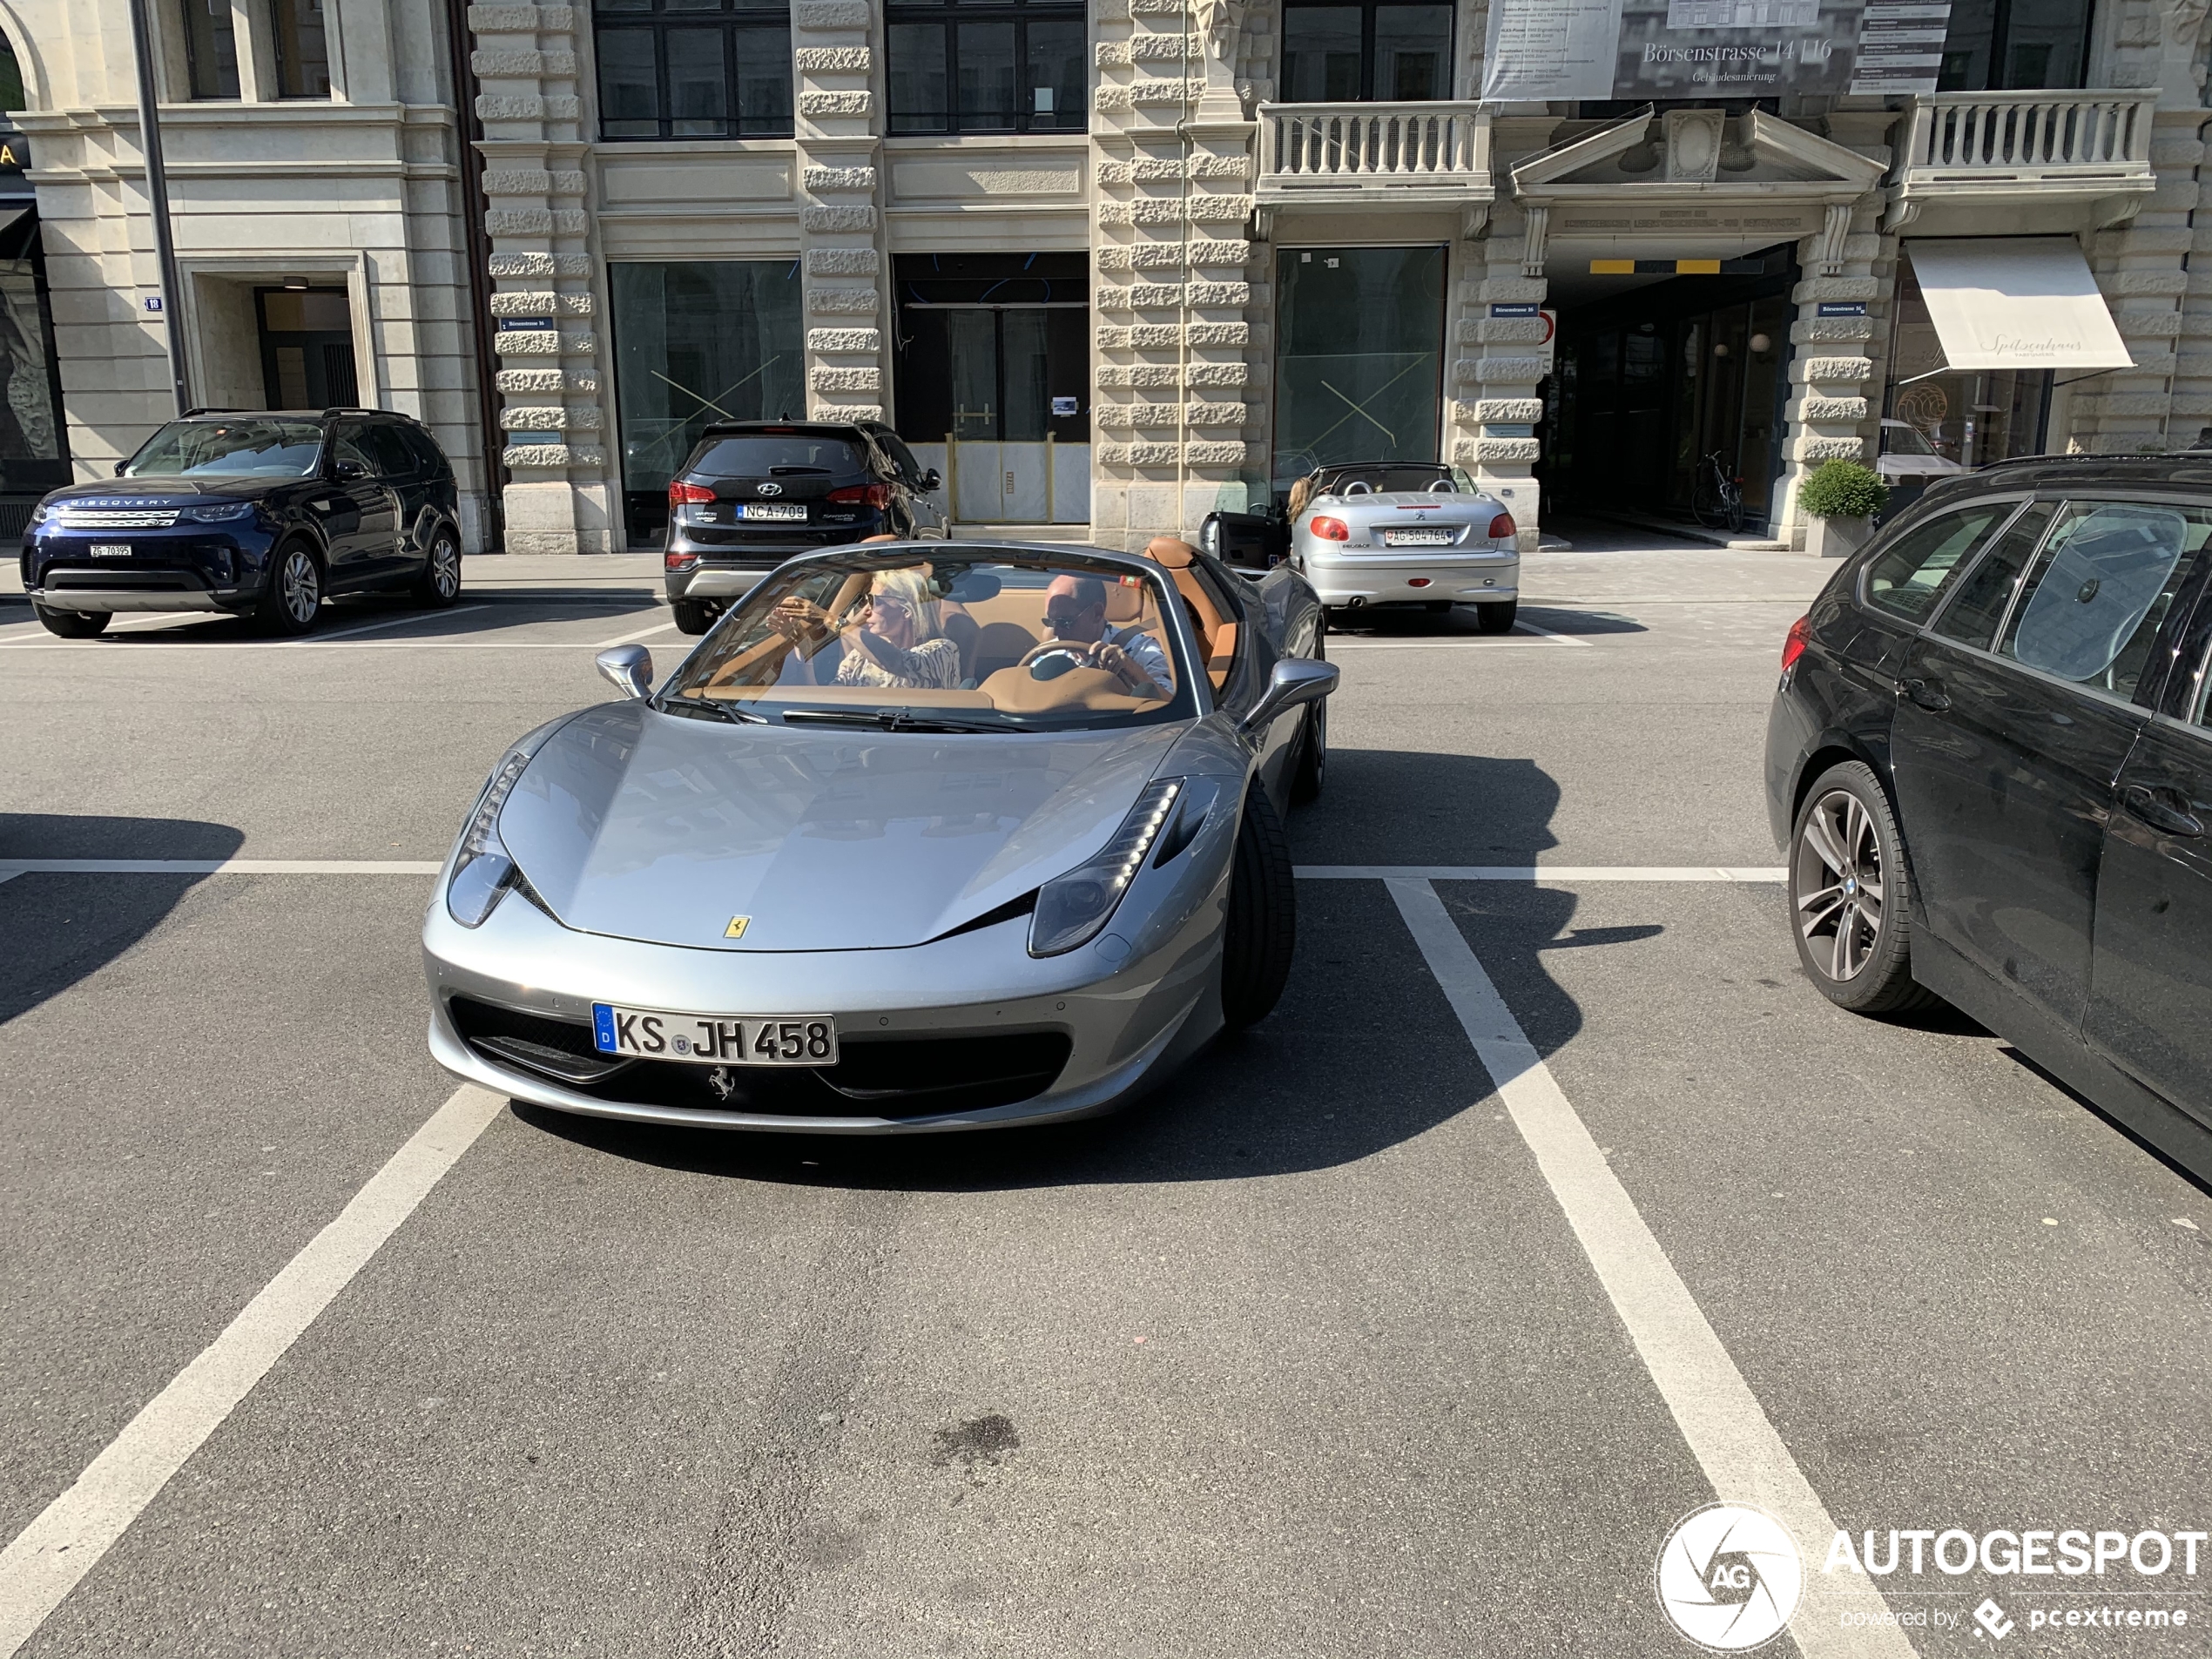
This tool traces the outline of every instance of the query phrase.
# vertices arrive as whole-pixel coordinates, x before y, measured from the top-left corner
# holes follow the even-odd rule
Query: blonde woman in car
[[[923,572],[912,569],[894,569],[876,573],[857,622],[843,630],[844,649],[833,675],[833,684],[898,689],[948,689],[960,685],[961,664],[959,648],[941,630],[935,597]],[[780,603],[771,621],[777,631],[796,643],[804,638],[825,638],[832,631],[830,618],[819,606],[795,596]]]

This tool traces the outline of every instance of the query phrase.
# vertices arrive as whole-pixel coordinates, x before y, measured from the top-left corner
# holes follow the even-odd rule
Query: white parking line
[[[1304,866],[1294,868],[1298,878],[1312,880],[1408,880],[1426,881],[1533,882],[1540,885],[1605,882],[1695,883],[1780,883],[1785,879],[1786,870],[1780,867],[1593,867],[1568,866],[1495,867],[1379,866]]]
[[[210,1345],[144,1408],[57,1498],[0,1553],[0,1659],[14,1655],[125,1532],[162,1488],[366,1264],[506,1106],[504,1097],[469,1084],[457,1089],[318,1235],[298,1253]]]
[[[1564,645],[1589,648],[1592,643],[1587,638],[1563,634],[1542,628],[1523,618],[1515,623],[1516,629],[1532,633]]]
[[[283,642],[288,646],[307,644],[331,644],[358,635],[378,631],[414,621],[440,620],[489,609],[486,604],[459,606],[442,612],[410,611],[397,617],[323,636],[319,639],[312,641],[298,640]]]
[[[293,860],[244,859],[217,860],[37,859],[30,860],[0,860],[0,880],[24,873],[209,874],[324,874],[435,875],[442,866],[439,860]]]
[[[658,634],[673,630],[678,625],[674,621],[666,621],[650,628],[599,643],[586,648],[595,651],[610,649],[623,644],[638,642]]]
[[[1549,648],[1547,642],[1494,636],[1467,636],[1437,639],[1400,641],[1351,639],[1332,631],[1327,637],[1326,651],[1331,657],[1342,651],[1431,650],[1491,651],[1504,649],[1541,650]]]
[[[1426,880],[1390,879],[1386,887],[1580,1243],[1696,1460],[1721,1500],[1750,1504],[1779,1521],[1806,1550],[1822,1550],[1837,1532],[1836,1525],[1581,1120],[1507,1006],[1433,887]],[[1789,1630],[1805,1659],[1904,1659],[1916,1651],[1899,1629],[1881,1624],[1887,1606],[1868,1581],[1839,1575],[1803,1605]]]
[[[436,639],[388,641],[348,639],[335,641],[307,638],[285,641],[179,641],[165,648],[188,651],[337,650],[354,651],[458,650],[561,650],[581,652],[592,649],[585,641]],[[0,641],[0,645],[13,644],[23,650],[97,650],[98,641],[77,642],[32,638],[13,641]]]

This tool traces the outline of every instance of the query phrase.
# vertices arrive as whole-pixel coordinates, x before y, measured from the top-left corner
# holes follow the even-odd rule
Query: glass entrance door
[[[1288,248],[1278,250],[1278,315],[1273,490],[1282,497],[1294,481],[1321,464],[1369,460],[1438,461],[1447,265],[1444,246],[1408,247]]]
[[[927,383],[901,378],[900,432],[928,464],[935,458],[922,453],[941,441],[951,517],[968,523],[1084,523],[1089,519],[1089,446],[1082,388],[1087,377],[1087,306],[1061,302],[989,304],[910,301],[904,308],[907,377],[941,374],[946,404],[933,412]],[[934,416],[934,435],[919,423]]]

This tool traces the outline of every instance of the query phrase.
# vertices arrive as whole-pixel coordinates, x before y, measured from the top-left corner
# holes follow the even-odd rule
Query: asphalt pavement
[[[426,1055],[419,918],[469,798],[512,737],[605,693],[590,657],[617,640],[680,653],[650,559],[471,560],[452,611],[338,604],[306,642],[261,642],[226,620],[135,619],[99,642],[59,642],[0,602],[0,691],[9,709],[0,879],[0,1655],[1223,1656],[1671,1655],[1696,1653],[1661,1608],[1654,1572],[1676,1522],[1719,1499],[1777,1514],[1802,1551],[1803,1603],[1769,1653],[2203,1653],[2212,1548],[2164,1573],[1831,1572],[1832,1533],[2097,1531],[2182,1538],[2212,1523],[2212,1197],[1986,1032],[1949,1013],[1873,1022],[1836,1011],[1797,973],[1758,768],[1782,635],[1828,573],[1804,555],[1718,549],[1588,524],[1527,562],[1522,629],[1486,637],[1467,615],[1392,614],[1337,633],[1328,790],[1291,821],[1301,880],[1298,962],[1282,1008],[1123,1116],[1060,1130],[888,1143],[725,1136],[569,1119],[458,1090]],[[2032,1613],[2111,1608],[2118,1627],[2031,1629]]]

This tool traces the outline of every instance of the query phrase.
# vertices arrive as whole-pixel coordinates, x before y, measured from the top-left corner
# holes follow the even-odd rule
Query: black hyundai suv
[[[98,637],[118,611],[200,611],[250,617],[265,632],[290,635],[311,629],[325,597],[384,589],[406,590],[428,606],[450,605],[461,589],[461,546],[454,470],[428,430],[407,417],[378,411],[336,408],[318,412],[197,412],[158,429],[108,481],[51,491],[33,511],[23,541],[22,578],[40,620],[51,631],[72,639]]]
[[[1867,1014],[1902,1011],[1939,995],[2182,1163],[2212,1175],[2212,458],[2033,458],[1939,482],[1840,570],[1788,637],[1767,739],[1766,775],[1774,831],[1786,848],[1792,931],[1807,974],[1837,1004]]]
[[[881,423],[745,421],[708,426],[669,486],[664,557],[666,589],[678,627],[689,634],[704,634],[726,604],[750,590],[765,572],[794,555],[885,534],[904,539],[944,535],[945,517],[928,496],[942,482],[934,469],[925,470],[897,435]]]

